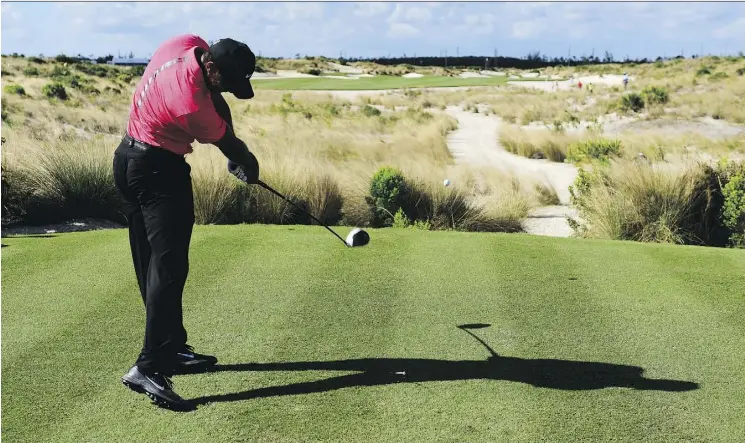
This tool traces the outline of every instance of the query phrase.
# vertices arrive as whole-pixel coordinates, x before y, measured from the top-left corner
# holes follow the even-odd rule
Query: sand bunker
[[[533,89],[537,89],[545,91],[566,90],[570,90],[578,87],[578,82],[582,81],[583,87],[589,84],[615,86],[623,87],[623,75],[606,75],[602,76],[596,75],[590,76],[577,76],[565,81],[546,81],[542,82],[528,81],[508,81],[508,85]],[[635,78],[630,76],[628,81],[633,82]],[[516,78],[511,76],[510,79]]]
[[[404,78],[419,78],[423,77],[423,75],[418,73],[408,73],[401,76]]]
[[[463,72],[459,74],[459,77],[464,78],[489,78],[489,76],[488,75],[484,75],[480,73],[474,72]]]
[[[352,74],[362,74],[363,72],[362,68],[357,67],[338,64],[339,63],[329,62],[330,68],[341,73]]]
[[[323,78],[343,79],[346,80],[355,80],[360,78],[358,77],[346,76],[338,75],[324,75]]]

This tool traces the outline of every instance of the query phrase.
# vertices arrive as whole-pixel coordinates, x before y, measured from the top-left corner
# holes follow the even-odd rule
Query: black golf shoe
[[[217,358],[210,355],[201,354],[194,352],[193,347],[185,345],[183,350],[177,352],[175,359],[174,374],[180,374],[198,372],[207,370],[217,363]]]
[[[135,392],[146,394],[154,403],[160,407],[177,411],[189,411],[195,409],[192,404],[182,398],[172,390],[172,383],[169,377],[157,373],[151,374],[145,374],[135,365],[122,378],[122,383]]]

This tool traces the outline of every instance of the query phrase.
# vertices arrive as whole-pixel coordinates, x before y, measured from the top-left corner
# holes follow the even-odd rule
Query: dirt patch
[[[465,111],[460,107],[447,107],[446,112],[458,120],[458,129],[450,133],[447,139],[448,148],[457,162],[481,166],[485,165],[549,183],[556,190],[561,205],[537,208],[524,223],[524,229],[530,234],[564,237],[571,235],[572,231],[566,220],[567,214],[576,219],[577,213],[568,206],[570,198],[569,187],[577,176],[577,168],[570,164],[556,163],[545,160],[533,160],[507,152],[498,142],[502,121],[498,118]]]

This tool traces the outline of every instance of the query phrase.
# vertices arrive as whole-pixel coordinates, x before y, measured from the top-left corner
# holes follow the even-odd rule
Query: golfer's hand
[[[244,168],[243,166],[229,160],[228,163],[228,171],[237,178],[242,181],[248,184],[257,184],[259,177],[259,171],[257,167],[250,169]]]

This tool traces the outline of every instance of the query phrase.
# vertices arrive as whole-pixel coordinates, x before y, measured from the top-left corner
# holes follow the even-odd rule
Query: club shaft
[[[294,203],[286,197],[259,179],[258,183],[260,186],[278,196],[286,201],[294,207],[305,213],[322,226],[328,230],[343,242],[347,246],[348,246],[345,240],[329,227],[323,223],[314,216],[308,211],[298,205]]]
[[[484,346],[492,355],[493,356],[498,357],[498,354],[484,341],[476,335],[467,329],[465,328],[459,328],[461,329],[472,336]]]

